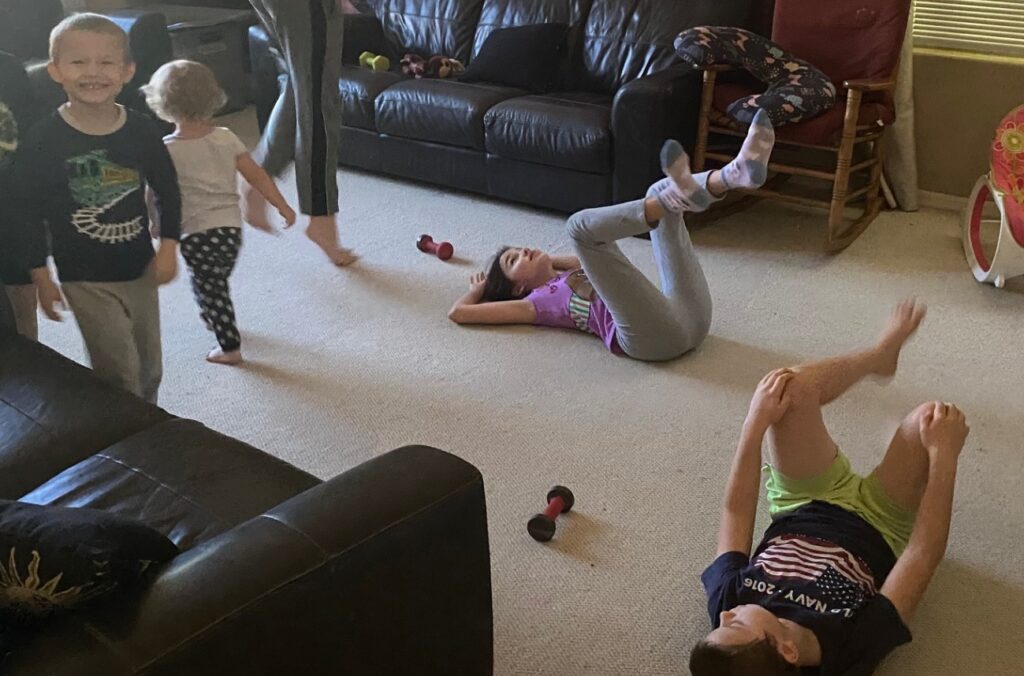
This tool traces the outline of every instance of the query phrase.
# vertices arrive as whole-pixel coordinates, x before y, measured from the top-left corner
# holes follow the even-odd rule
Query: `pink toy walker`
[[[1007,279],[1024,273],[1024,106],[1020,106],[1009,113],[998,126],[992,147],[990,172],[978,179],[968,203],[964,221],[964,252],[976,279],[980,282],[993,284],[1002,289]],[[982,226],[998,224],[998,236],[994,253],[989,257],[982,240]],[[995,218],[994,210],[987,205],[994,202],[999,217]]]

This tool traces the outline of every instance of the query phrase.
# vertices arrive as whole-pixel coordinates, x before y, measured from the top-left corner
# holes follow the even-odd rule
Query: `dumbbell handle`
[[[554,520],[563,510],[565,503],[561,497],[554,497],[548,504],[543,513],[549,519]]]

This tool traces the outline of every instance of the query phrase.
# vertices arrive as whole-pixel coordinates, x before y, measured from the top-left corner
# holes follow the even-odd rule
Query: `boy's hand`
[[[746,423],[764,431],[780,420],[789,408],[790,398],[786,392],[786,386],[795,374],[791,369],[786,368],[773,371],[766,375],[759,383],[752,398],[747,416]]]
[[[155,256],[152,264],[155,278],[157,285],[163,285],[169,283],[175,278],[177,271],[177,258],[175,249],[170,246],[161,246]]]
[[[68,310],[59,285],[48,277],[46,279],[35,279],[35,286],[40,308],[49,319],[55,321],[62,321],[61,316],[57,310],[58,306],[61,310]]]
[[[932,404],[931,408],[922,418],[919,426],[922,442],[928,451],[930,459],[934,461],[938,457],[944,457],[957,462],[970,429],[966,422],[964,413],[954,405],[936,401]]]

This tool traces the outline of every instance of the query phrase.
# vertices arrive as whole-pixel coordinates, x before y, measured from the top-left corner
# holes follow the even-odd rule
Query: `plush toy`
[[[674,40],[674,47],[680,58],[698,68],[714,65],[728,65],[742,68],[769,86],[764,93],[744,97],[728,105],[726,112],[741,123],[750,124],[758,109],[764,109],[775,127],[813,117],[833,107],[836,102],[836,88],[827,75],[811,64],[788,53],[776,44],[761,36],[739,28],[701,26],[684,31]]]
[[[465,71],[464,65],[456,59],[434,55],[427,62],[426,77],[446,78],[455,77],[461,74]]]
[[[407,53],[400,61],[401,68],[403,75],[418,79],[423,77],[426,70],[426,63],[422,56],[415,54]]]
[[[437,78],[441,79],[454,77],[464,72],[465,68],[461,62],[452,58],[436,55],[426,59],[416,54],[408,53],[401,59],[401,67],[404,75],[418,79],[425,78]]]

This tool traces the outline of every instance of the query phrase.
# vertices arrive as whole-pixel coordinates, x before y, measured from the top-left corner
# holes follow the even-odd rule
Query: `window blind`
[[[917,0],[914,4],[913,33],[916,46],[940,48],[1024,57],[1024,0]]]

